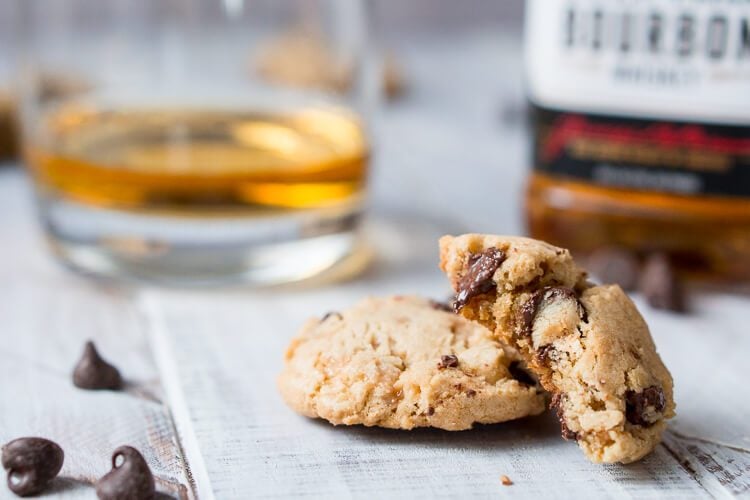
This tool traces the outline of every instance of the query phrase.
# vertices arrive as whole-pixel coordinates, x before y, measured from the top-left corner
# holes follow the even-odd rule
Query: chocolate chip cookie
[[[632,302],[617,285],[595,286],[587,282],[585,272],[576,265],[568,251],[539,241],[523,238],[470,234],[457,237],[445,236],[440,241],[441,267],[447,274],[456,292],[455,309],[463,315],[488,327],[501,340],[516,348],[546,390],[553,394],[552,403],[561,422],[563,438],[576,440],[588,458],[595,462],[632,462],[649,453],[659,442],[667,420],[674,415],[671,377],[658,355],[647,326]]]
[[[470,429],[474,423],[496,423],[544,412],[545,396],[537,382],[525,369],[518,355],[495,339],[484,327],[446,310],[439,303],[416,297],[396,296],[387,298],[370,298],[345,311],[309,320],[287,349],[284,369],[278,380],[281,395],[291,408],[305,416],[323,418],[334,424],[377,426],[404,429],[429,426],[449,430]]]

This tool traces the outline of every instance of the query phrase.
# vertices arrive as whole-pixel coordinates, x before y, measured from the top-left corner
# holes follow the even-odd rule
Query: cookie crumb
[[[506,475],[501,475],[500,479],[502,484],[502,485],[507,486],[514,484],[512,480]]]

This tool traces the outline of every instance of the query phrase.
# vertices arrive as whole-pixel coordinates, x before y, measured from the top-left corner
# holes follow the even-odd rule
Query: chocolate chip
[[[678,312],[685,312],[684,292],[682,283],[673,268],[667,255],[659,252],[648,257],[639,278],[639,289],[649,304],[656,309],[663,309]]]
[[[520,383],[529,386],[536,386],[536,380],[524,369],[519,361],[512,361],[509,366],[508,369],[512,377]]]
[[[452,354],[446,355],[441,356],[441,360],[438,364],[438,369],[453,368],[458,367],[459,361],[456,355]]]
[[[536,352],[536,357],[538,361],[542,364],[546,365],[550,360],[554,358],[556,351],[555,347],[551,344],[546,344],[539,347]]]
[[[476,396],[477,392],[475,390],[471,389],[470,389],[466,391],[466,395],[469,397],[473,397]]]
[[[589,256],[588,263],[589,270],[603,283],[614,283],[619,285],[625,290],[629,291],[637,288],[639,266],[639,262],[636,254],[624,248],[618,247],[605,247],[595,251]]]
[[[430,406],[427,411],[427,415],[430,416],[434,415],[435,411],[434,407]]]
[[[343,319],[343,317],[339,312],[335,311],[330,311],[323,315],[323,316],[320,321],[323,322],[327,320],[328,318],[332,317],[336,317],[339,319]]]
[[[560,415],[558,411],[558,418],[560,422],[561,426],[561,435],[564,439],[578,441],[580,437],[578,433],[569,429],[564,419]]]
[[[573,431],[567,426],[567,422],[564,416],[564,412],[562,408],[562,401],[564,396],[556,392],[552,397],[550,404],[550,409],[554,409],[561,426],[561,434],[564,439],[569,440],[578,440],[579,436],[577,432]]]
[[[492,279],[494,274],[506,257],[504,252],[494,247],[489,248],[478,254],[474,254],[469,258],[468,265],[468,269],[459,282],[457,289],[457,295],[453,305],[454,311],[458,312],[474,297],[495,290],[497,285]]]
[[[443,302],[438,301],[430,299],[429,302],[430,307],[436,310],[448,312],[454,312],[453,308],[450,305]]]
[[[96,482],[96,494],[100,500],[111,500],[152,499],[155,495],[155,482],[149,467],[142,455],[135,448],[128,446],[121,446],[114,451],[112,458],[112,469]]]
[[[531,335],[534,321],[543,303],[547,301],[562,300],[574,300],[577,304],[579,315],[582,321],[587,322],[587,314],[585,309],[578,299],[576,293],[573,289],[565,287],[553,287],[549,286],[535,291],[532,295],[520,308],[520,319],[522,332],[527,335]]]
[[[88,341],[85,346],[84,352],[77,364],[73,373],[73,382],[75,386],[83,389],[94,390],[108,389],[115,390],[122,388],[122,381],[119,370],[100,357],[93,342]]]
[[[665,407],[665,398],[662,388],[655,386],[651,386],[640,392],[630,390],[625,393],[626,405],[626,418],[631,424],[649,427],[659,418],[653,418],[655,413],[662,413]]]
[[[64,458],[64,453],[60,446],[49,440],[37,437],[25,437],[10,441],[2,447],[2,467],[8,471],[7,486],[15,494],[21,497],[35,495],[44,491],[58,474],[63,464]]]

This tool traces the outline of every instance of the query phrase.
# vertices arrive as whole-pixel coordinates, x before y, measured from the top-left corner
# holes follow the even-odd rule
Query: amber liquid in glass
[[[108,110],[69,106],[48,116],[38,136],[27,142],[26,157],[38,185],[48,195],[89,206],[143,212],[162,212],[193,217],[220,215],[265,216],[297,210],[349,209],[361,203],[365,184],[369,152],[361,125],[356,118],[343,112],[311,109],[282,113],[188,109],[142,109]]]
[[[737,282],[750,280],[750,199],[737,197],[689,196],[614,188],[534,172],[529,181],[526,199],[526,211],[529,230],[533,237],[549,241],[584,254],[602,246],[620,245],[642,253],[657,251],[668,251],[676,264],[688,273],[703,278]]]

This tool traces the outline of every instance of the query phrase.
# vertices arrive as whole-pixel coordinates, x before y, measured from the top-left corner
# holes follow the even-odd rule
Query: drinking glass
[[[363,252],[360,232],[370,151],[368,118],[376,96],[366,36],[365,0],[18,0],[24,43],[21,107],[23,154],[37,192],[39,216],[54,253],[71,267],[92,275],[181,285],[237,281],[261,284],[289,282],[307,278],[354,259]]]

